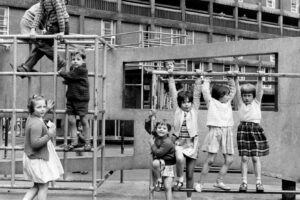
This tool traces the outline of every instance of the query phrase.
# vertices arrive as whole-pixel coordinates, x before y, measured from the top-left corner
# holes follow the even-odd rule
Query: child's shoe
[[[201,191],[202,193],[203,185],[200,183],[196,183],[194,187],[195,191],[200,193]]]
[[[157,181],[154,187],[154,191],[158,192],[161,191],[162,187],[162,182],[161,181]]]
[[[91,151],[92,147],[91,149],[91,144],[87,143],[84,145],[84,150],[87,151]]]
[[[183,186],[183,182],[178,180],[175,184],[173,188],[175,190],[180,190]]]
[[[223,183],[224,182],[216,182],[213,186],[220,189],[227,191],[229,191],[231,188]]]
[[[70,145],[66,145],[64,148],[64,151],[70,151],[74,149],[77,145],[78,144],[68,144]]]
[[[264,188],[262,184],[263,183],[257,183],[256,186],[256,192],[259,193],[263,193],[264,192]]]
[[[239,192],[246,192],[248,188],[247,187],[247,183],[243,182],[240,186],[239,188]]]

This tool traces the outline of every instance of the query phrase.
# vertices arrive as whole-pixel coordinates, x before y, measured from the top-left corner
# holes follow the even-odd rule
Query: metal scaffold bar
[[[300,73],[245,73],[227,72],[199,72],[181,71],[175,71],[171,73],[170,73],[167,71],[152,70],[148,70],[148,73],[163,75],[173,75],[192,76],[235,76],[254,77],[269,77],[288,78],[300,78]]]

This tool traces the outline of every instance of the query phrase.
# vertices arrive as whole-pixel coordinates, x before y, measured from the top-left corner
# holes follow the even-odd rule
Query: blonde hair
[[[243,84],[241,87],[241,95],[244,94],[248,93],[252,93],[254,98],[256,97],[256,88],[253,84],[247,83],[248,84]]]

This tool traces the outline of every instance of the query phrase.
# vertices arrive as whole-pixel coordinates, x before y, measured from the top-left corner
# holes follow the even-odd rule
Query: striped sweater
[[[32,28],[36,29],[42,20],[43,14],[47,16],[47,23],[50,27],[53,24],[58,23],[59,27],[59,32],[65,32],[65,22],[68,22],[69,20],[69,15],[67,12],[66,6],[64,0],[41,0],[40,7],[40,8],[37,13],[37,15],[32,25]]]

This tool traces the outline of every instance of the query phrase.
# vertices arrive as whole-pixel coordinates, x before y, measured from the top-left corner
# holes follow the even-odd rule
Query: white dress
[[[47,147],[49,152],[49,159],[50,160],[46,161],[42,159],[30,159],[24,152],[23,157],[23,170],[25,178],[31,180],[36,183],[45,183],[58,179],[64,172],[62,165],[58,156],[55,150],[55,148],[51,140],[50,139],[47,143]]]

